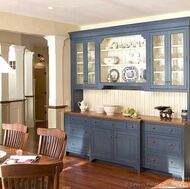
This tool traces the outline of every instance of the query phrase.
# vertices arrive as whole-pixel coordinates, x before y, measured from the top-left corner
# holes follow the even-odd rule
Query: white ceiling
[[[84,26],[85,25],[97,24],[107,22],[126,20],[131,19],[158,15],[172,13],[187,11],[190,11],[190,0],[134,0],[0,0],[0,11],[3,12],[13,13],[27,16],[40,18],[50,20]],[[54,10],[48,10],[47,6],[51,6],[55,8]]]

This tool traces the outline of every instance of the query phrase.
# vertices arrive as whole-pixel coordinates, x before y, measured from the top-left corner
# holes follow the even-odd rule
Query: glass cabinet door
[[[83,70],[84,64],[84,58],[83,47],[84,49],[83,43],[77,43],[76,46],[76,84],[83,84],[84,78],[84,74]]]
[[[88,48],[87,53],[88,51],[87,58],[88,56],[87,63],[87,77],[88,75],[87,82],[89,84],[95,84],[95,42],[88,42],[87,45],[87,50]]]
[[[153,80],[153,85],[165,85],[166,76],[165,65],[165,36],[163,35],[154,35],[152,39],[153,47]]]
[[[175,34],[170,34],[171,44],[171,63],[171,85],[176,86],[183,86],[184,84],[184,44],[183,46],[184,34],[182,33],[173,33]]]
[[[76,79],[75,81],[77,85],[82,85],[87,87],[89,85],[94,85],[95,83],[95,42],[91,42],[83,41],[85,42],[80,42],[76,43],[75,47],[76,49],[76,67]]]
[[[180,89],[184,89],[186,88],[185,77],[185,56],[184,41],[185,31],[167,31],[169,32],[162,33],[157,35],[157,34],[152,35],[152,81],[153,88]]]

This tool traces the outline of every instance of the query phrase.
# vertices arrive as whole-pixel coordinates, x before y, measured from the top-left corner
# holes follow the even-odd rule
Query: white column
[[[64,115],[64,110],[65,106],[63,104],[64,99],[63,90],[63,52],[64,40],[68,37],[58,36],[47,36],[44,38],[48,41],[49,59],[49,97],[48,114],[48,127],[58,128],[63,129]]]
[[[9,118],[9,111],[10,107],[9,98],[9,74],[7,73],[1,73],[0,76],[0,109],[0,125],[2,125],[2,123],[9,123],[10,119]],[[10,45],[5,43],[1,43],[0,46],[0,54],[8,63],[8,55],[9,47]],[[2,127],[0,127],[0,144],[2,144],[3,138],[3,134]]]
[[[29,127],[34,127],[35,123],[34,108],[35,108],[34,103],[34,91],[33,68],[33,58],[34,52],[30,52],[30,51],[26,49],[25,51],[24,58],[24,74],[25,88],[24,86],[25,92],[25,99],[26,97],[25,106],[25,124]]]
[[[10,76],[15,74],[15,79],[14,76],[11,80],[10,87],[12,91],[9,92],[15,95],[11,97],[14,99],[24,99],[24,52],[25,46],[19,46],[11,45],[9,49],[10,59],[8,60],[15,61],[16,61],[16,72],[14,74],[10,74]],[[14,92],[13,92],[12,88],[13,89],[14,87]],[[10,93],[8,94],[12,95]]]
[[[9,74],[7,73],[1,73],[0,76],[0,101],[8,101],[9,99]],[[1,43],[0,44],[0,54],[8,63],[8,56],[9,46],[10,46],[9,44]]]
[[[24,85],[24,54],[25,46],[19,46],[11,45],[9,49],[9,61],[16,61],[16,66],[15,73],[11,74],[9,74],[9,94],[10,98],[9,98],[11,102],[10,107],[10,123],[18,123],[25,124],[25,104]]]

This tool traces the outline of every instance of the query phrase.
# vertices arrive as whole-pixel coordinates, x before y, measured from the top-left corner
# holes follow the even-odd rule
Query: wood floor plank
[[[64,161],[64,168],[61,174],[60,179],[60,189],[190,189],[190,181],[183,182],[172,177],[163,175],[164,174],[154,173],[149,171],[145,171],[139,174],[132,168],[128,167],[120,166],[115,165],[104,162],[98,161],[91,162],[87,159],[79,157],[74,156],[69,154],[65,156]],[[29,128],[29,138],[27,146],[27,150],[33,152],[37,153],[38,141],[38,137],[35,130],[39,127],[47,127],[47,122],[37,122],[35,128]]]

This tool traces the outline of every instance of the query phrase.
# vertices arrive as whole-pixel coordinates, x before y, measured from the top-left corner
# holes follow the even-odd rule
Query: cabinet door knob
[[[173,132],[173,130],[171,129],[167,130],[170,132]]]
[[[87,134],[89,132],[86,131],[83,133]]]
[[[132,125],[129,127],[134,128],[134,126]]]
[[[153,130],[155,130],[155,127],[152,127]]]
[[[172,161],[168,162],[171,164],[174,164],[174,162]]]
[[[156,141],[154,140],[152,140],[152,143],[156,143]]]
[[[156,161],[155,157],[154,159],[153,157],[152,161]]]
[[[113,126],[116,124],[112,123],[112,127]]]

